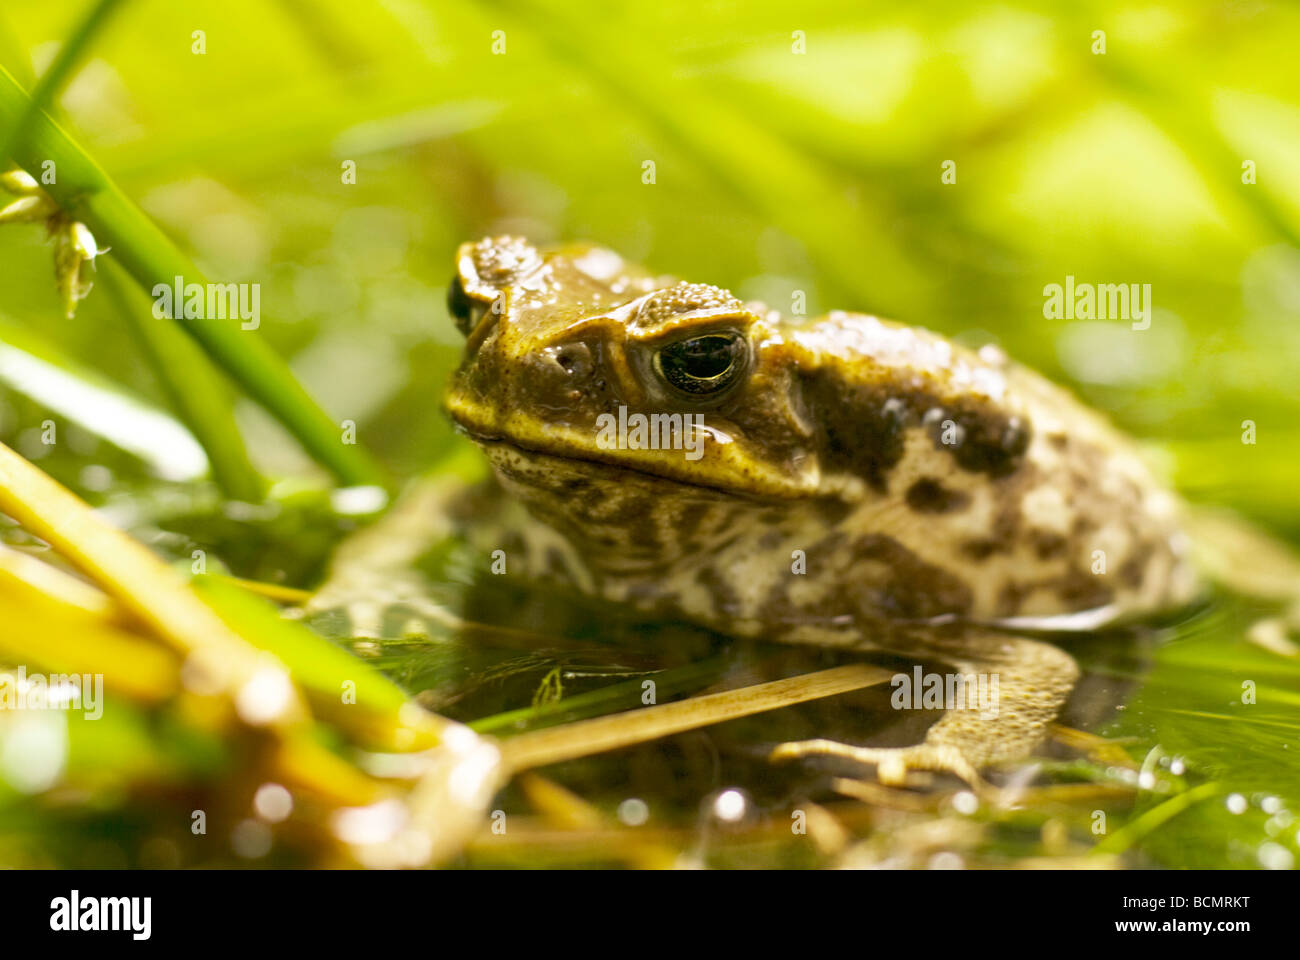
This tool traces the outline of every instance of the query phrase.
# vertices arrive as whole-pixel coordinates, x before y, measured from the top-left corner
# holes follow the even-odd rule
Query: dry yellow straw
[[[106,521],[79,498],[4,445],[0,443],[0,510],[14,518],[29,532],[42,539],[175,650],[200,659],[193,665],[234,695],[266,668],[265,660],[195,595],[183,578],[143,546]],[[274,713],[259,719],[275,725],[300,721],[307,713],[297,691],[285,683]]]
[[[527,733],[500,742],[505,769],[515,772],[582,757],[793,704],[827,697],[889,681],[893,672],[866,664],[852,664],[804,675],[640,709]]]

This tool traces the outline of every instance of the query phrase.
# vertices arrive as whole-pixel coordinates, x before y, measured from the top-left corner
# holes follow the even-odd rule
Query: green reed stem
[[[214,479],[227,497],[248,502],[260,502],[265,492],[265,483],[250,461],[233,414],[233,393],[196,344],[170,321],[155,317],[151,303],[131,284],[122,267],[110,258],[99,276],[120,315],[130,327],[166,394],[172,408],[207,453]]]
[[[197,266],[120,190],[100,167],[45,111],[33,115],[22,139],[13,144],[13,159],[25,169],[40,171],[44,160],[55,161],[56,182],[41,185],[68,214],[85,224],[146,292],[158,285],[171,286],[179,276],[187,283],[207,283]],[[211,359],[249,395],[267,409],[312,456],[347,484],[384,483],[384,473],[375,461],[357,445],[343,444],[341,428],[317,405],[280,358],[254,330],[243,330],[239,321],[178,316],[174,319],[198,342]],[[12,124],[29,110],[30,98],[9,72],[0,67],[0,128]]]
[[[112,15],[123,4],[123,0],[97,0],[91,6],[60,48],[53,61],[41,76],[33,90],[27,106],[8,126],[8,131],[0,141],[0,159],[10,157],[15,143],[19,141],[36,115],[48,109],[80,62],[91,42],[105,26]]]

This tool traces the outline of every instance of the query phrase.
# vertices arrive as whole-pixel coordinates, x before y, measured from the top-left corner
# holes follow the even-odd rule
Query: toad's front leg
[[[928,729],[923,743],[897,748],[862,747],[828,740],[785,742],[773,750],[772,759],[787,759],[817,755],[842,757],[875,765],[880,782],[893,785],[904,784],[908,770],[950,771],[975,787],[983,788],[980,769],[1026,757],[1047,735],[1048,728],[1069,695],[1081,672],[1072,657],[1061,649],[1039,641],[978,628],[955,628],[955,635],[927,637],[909,645],[908,653],[941,661],[955,668],[951,683],[943,677],[945,715]],[[953,691],[959,691],[958,702],[949,702]]]

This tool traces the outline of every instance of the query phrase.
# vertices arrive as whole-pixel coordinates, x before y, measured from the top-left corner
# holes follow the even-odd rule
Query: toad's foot
[[[810,756],[830,756],[848,759],[876,766],[878,779],[886,786],[906,786],[910,771],[926,771],[949,772],[961,778],[978,791],[983,792],[989,788],[976,769],[957,748],[948,745],[924,743],[903,748],[883,748],[861,747],[830,740],[819,739],[815,740],[785,742],[775,748],[770,755],[771,760],[784,760]]]
[[[862,747],[826,740],[815,740],[783,743],[772,752],[772,760],[811,756],[834,756],[876,765],[879,781],[892,786],[906,784],[909,771],[951,772],[981,792],[989,789],[978,773],[982,768],[1024,758],[1047,736],[1051,724],[1080,674],[1074,659],[1059,648],[1041,642],[979,629],[971,629],[948,636],[927,638],[911,645],[908,653],[942,660],[957,669],[943,679],[944,716],[930,727],[922,744],[895,748]]]

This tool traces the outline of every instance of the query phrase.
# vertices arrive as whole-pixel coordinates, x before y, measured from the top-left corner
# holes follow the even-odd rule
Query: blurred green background
[[[441,393],[462,345],[442,303],[457,244],[491,233],[518,233],[537,241],[596,240],[664,272],[719,285],[786,311],[801,290],[810,315],[838,308],[875,312],[980,344],[990,341],[1076,391],[1147,442],[1190,499],[1233,507],[1284,538],[1300,542],[1300,104],[1300,7],[1274,2],[989,4],[458,2],[454,0],[124,0],[56,104],[69,133],[213,281],[260,284],[263,341],[286,361],[335,422],[347,421],[397,477],[472,464],[440,411]],[[206,485],[170,485],[90,430],[151,439],[155,462],[194,466],[192,443],[105,400],[116,393],[165,412],[170,398],[111,284],[113,252],[100,259],[97,287],[66,320],[42,225],[0,225],[0,436],[169,558],[187,564],[197,543],[225,570],[308,589],[319,579],[331,544],[357,523],[308,487],[325,475],[251,399],[235,406],[252,460],[280,486],[269,508],[222,503]],[[1162,634],[1156,654],[1125,637],[1088,637],[1074,652],[1108,697],[1085,727],[1122,741],[1133,764],[1040,763],[1052,783],[1119,788],[1122,826],[1092,852],[1127,853],[1138,866],[1293,866],[1300,844],[1289,809],[1300,809],[1295,662],[1247,638],[1271,604],[1226,593]],[[434,708],[466,720],[523,707],[570,656],[443,642],[359,650]],[[821,787],[743,766],[714,771],[724,732],[646,746],[639,767],[616,758],[556,775],[608,811],[636,789],[687,829],[714,775],[770,787],[779,820],[786,797]],[[151,863],[125,836],[147,838],[158,804],[113,792],[79,813],[108,853],[82,854],[59,819],[7,815],[0,840],[38,851],[5,862]],[[0,9],[0,64],[30,90],[90,5],[50,0]],[[1044,286],[1077,283],[1151,284],[1152,324],[1044,318]],[[1000,815],[981,862],[999,864],[1051,836],[1049,817],[1064,817],[1079,849],[1094,844],[1093,798],[1062,814],[1049,804]],[[85,751],[123,781],[140,747],[117,744]],[[649,672],[693,656],[674,640],[634,667]],[[454,594],[474,580],[453,554],[436,580]],[[801,862],[802,848],[746,854],[745,865]],[[1159,765],[1178,781],[1140,790],[1136,764]],[[526,602],[498,599],[484,608],[529,622]],[[33,376],[30,356],[55,364],[74,379]],[[683,777],[673,757],[699,755],[700,778]],[[591,658],[604,667],[632,656],[614,644]],[[721,658],[743,677],[747,653],[738,645]],[[772,740],[789,735],[790,712],[774,713]],[[837,715],[856,734],[863,716],[850,704]],[[45,419],[59,423],[60,443],[41,442]],[[1243,704],[1242,683],[1259,684],[1259,703]],[[183,770],[188,746],[161,766]],[[589,634],[612,633],[603,614]]]
[[[219,5],[140,0],[122,6],[59,101],[71,133],[214,280],[261,283],[264,336],[334,418],[356,420],[360,438],[402,475],[434,462],[457,442],[438,410],[439,393],[460,346],[442,304],[456,244],[492,232],[518,232],[538,241],[595,239],[666,272],[723,285],[787,310],[794,290],[806,291],[809,314],[840,308],[873,311],[977,342],[993,339],[1169,452],[1181,486],[1195,498],[1232,504],[1295,537],[1300,431],[1300,129],[1300,10],[1287,3],[1074,4],[688,3],[425,2],[421,0],[227,0]],[[0,227],[0,336],[93,369],[161,408],[166,398],[112,300],[96,288],[71,322],[62,318],[40,226]],[[1082,282],[1152,284],[1152,327],[1134,332],[1124,323],[1044,319],[1043,288],[1070,275]],[[86,5],[59,0],[4,7],[0,58],[23,83],[48,63]],[[238,410],[254,460],[275,477],[311,468],[266,416],[246,401]],[[2,407],[0,438],[39,455],[15,407]],[[1243,420],[1257,423],[1258,444],[1240,443]],[[341,167],[355,160],[356,184],[342,183]],[[1243,161],[1254,162],[1257,183],[1242,183]],[[956,183],[941,182],[944,162],[954,162]]]

